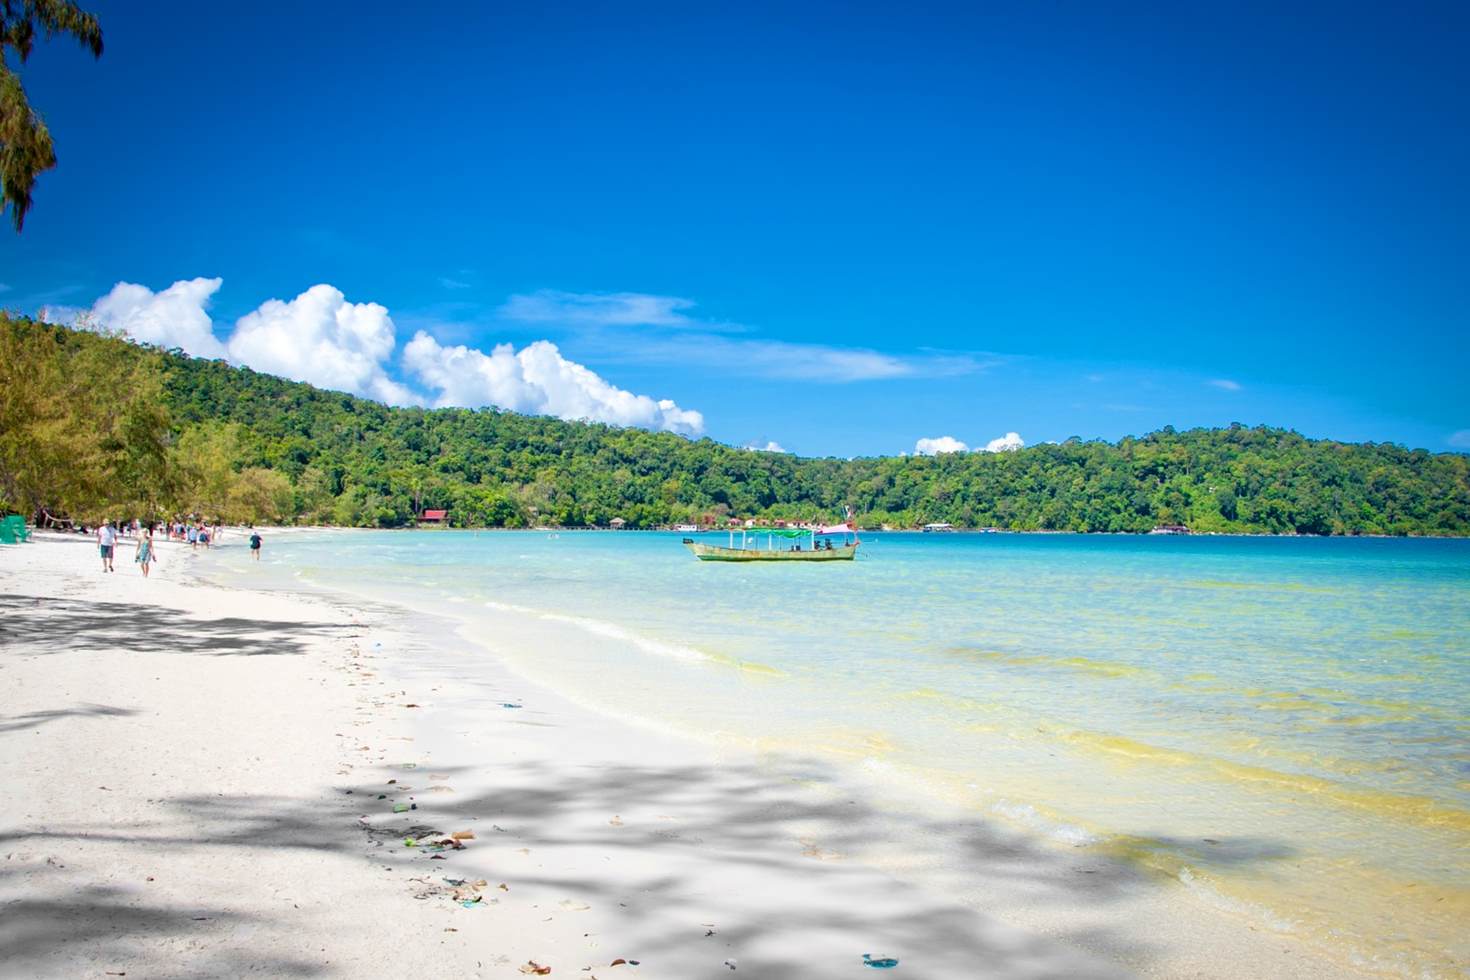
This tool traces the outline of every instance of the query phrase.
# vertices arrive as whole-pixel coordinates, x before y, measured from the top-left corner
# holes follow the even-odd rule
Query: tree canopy
[[[23,510],[47,499],[80,515],[122,505],[248,521],[278,520],[376,527],[406,526],[425,508],[445,509],[456,526],[606,525],[619,516],[632,528],[740,517],[832,519],[850,504],[865,526],[911,527],[934,521],[1022,530],[1140,532],[1162,524],[1185,524],[1197,531],[1332,534],[1470,534],[1470,457],[1380,443],[1348,444],[1263,426],[1157,432],[1113,442],[1072,440],[998,453],[955,453],[931,457],[811,458],[749,450],[670,434],[482,409],[398,408],[233,366],[140,347],[115,337],[0,317],[0,344],[70,351],[65,367],[29,373],[0,359],[0,496]],[[74,456],[102,478],[73,484],[62,459]],[[130,399],[157,384],[156,418]],[[107,382],[80,372],[92,361],[107,365]],[[98,432],[121,432],[124,450],[94,438]],[[53,414],[70,404],[74,418]]]
[[[57,163],[50,131],[32,107],[10,59],[22,65],[28,60],[38,34],[48,39],[57,35],[70,35],[100,59],[103,49],[102,31],[97,18],[68,0],[0,0],[0,211],[9,209],[17,232],[21,231],[32,200],[32,192],[37,176]]]

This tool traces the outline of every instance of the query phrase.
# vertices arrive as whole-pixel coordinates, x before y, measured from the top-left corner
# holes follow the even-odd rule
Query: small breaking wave
[[[498,601],[491,600],[484,603],[487,608],[534,617],[543,621],[567,624],[588,633],[630,644],[645,653],[690,662],[711,662],[714,658],[697,649],[644,636],[612,622],[593,618],[545,611]]]

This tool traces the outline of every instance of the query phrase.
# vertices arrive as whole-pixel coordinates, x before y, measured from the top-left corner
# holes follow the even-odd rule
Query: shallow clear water
[[[744,565],[695,562],[673,535],[646,533],[385,532],[269,540],[264,565],[307,582],[439,608],[475,624],[475,632],[527,674],[605,710],[703,737],[823,754],[919,794],[1019,824],[1062,842],[1108,851],[1179,878],[1205,897],[1393,972],[1455,973],[1464,966],[1470,893],[1470,541],[1015,535],[873,535],[855,563]]]

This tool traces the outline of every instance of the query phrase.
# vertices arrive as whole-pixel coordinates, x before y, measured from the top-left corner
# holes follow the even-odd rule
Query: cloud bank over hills
[[[564,357],[553,342],[538,339],[516,352],[511,344],[499,344],[489,353],[462,345],[444,346],[422,329],[400,350],[394,322],[382,304],[351,302],[334,286],[318,283],[291,300],[270,299],[239,319],[223,341],[216,334],[207,308],[224,281],[218,277],[180,280],[160,292],[138,284],[120,282],[89,309],[53,309],[42,314],[53,321],[117,331],[137,341],[182,350],[193,356],[224,359],[262,372],[399,405],[489,407],[670,431],[692,437],[704,433],[704,415],[668,400],[637,394],[613,385],[593,371]],[[390,370],[397,363],[402,381],[395,379]]]

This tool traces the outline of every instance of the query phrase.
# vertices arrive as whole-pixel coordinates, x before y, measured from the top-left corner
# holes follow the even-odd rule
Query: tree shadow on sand
[[[639,907],[678,908],[697,909],[712,880],[820,881],[817,898],[771,895],[758,925],[723,927],[724,937],[750,939],[760,932],[788,932],[787,950],[803,950],[803,937],[832,933],[872,937],[873,946],[927,951],[926,965],[943,977],[1113,977],[1123,974],[1116,962],[1147,963],[1151,951],[1136,938],[1086,926],[1044,937],[1011,930],[950,896],[981,888],[1035,908],[1093,908],[1134,898],[1159,883],[1159,872],[1085,848],[1053,848],[983,819],[955,821],[906,813],[900,816],[829,778],[823,763],[794,762],[782,771],[753,766],[690,767],[588,766],[572,779],[532,763],[500,767],[507,789],[431,807],[444,826],[485,826],[529,848],[569,847],[596,852],[628,852],[630,868],[646,855],[667,858],[649,864],[682,869],[681,873],[613,883],[595,875],[521,878],[579,896],[587,902],[626,905],[634,919]],[[1194,842],[1140,834],[1154,848],[1185,853],[1198,867],[1264,865],[1289,858],[1295,851],[1280,841],[1240,837]],[[893,915],[892,903],[865,905],[863,889],[872,890],[872,868],[861,861],[901,835],[904,850],[930,862],[925,880],[941,889],[922,889],[899,876],[889,879],[883,890],[905,911]],[[761,977],[808,977],[827,973],[792,953],[790,960],[764,959],[759,966]],[[646,939],[642,951],[650,960],[688,942],[688,935]],[[608,819],[632,811],[644,814],[640,819]]]
[[[805,951],[819,937],[862,937],[868,951],[923,951],[931,977],[1121,977],[1119,963],[1148,964],[1152,952],[1137,938],[1082,924],[1069,933],[1037,935],[1007,927],[944,893],[876,875],[854,857],[892,831],[892,817],[861,797],[811,791],[812,769],[799,785],[755,766],[591,766],[571,776],[533,763],[492,767],[497,791],[449,798],[424,792],[430,774],[450,781],[464,771],[449,767],[365,767],[353,792],[325,791],[316,799],[251,796],[184,796],[166,802],[166,818],[139,825],[50,826],[0,835],[0,850],[27,845],[58,846],[74,840],[105,840],[141,849],[242,848],[314,850],[437,876],[497,857],[493,875],[508,882],[517,901],[529,893],[574,896],[613,917],[620,936],[657,975],[720,976],[719,970],[685,972],[692,950],[707,956],[722,948],[762,951],[748,963],[763,978],[827,977],[838,964],[810,962]],[[905,818],[908,839],[948,841],[943,857],[955,875],[1023,897],[1028,904],[1101,906],[1134,897],[1150,872],[1088,852],[1050,850],[989,824]],[[0,961],[24,962],[55,936],[61,913],[86,924],[83,935],[103,949],[140,938],[186,935],[210,926],[165,908],[133,905],[119,918],[107,893],[82,891],[67,911],[37,903],[8,906],[0,933]],[[704,941],[703,916],[713,894],[765,882],[788,882],[790,892],[747,895],[719,924],[719,944]],[[1290,849],[1270,841],[1223,841],[1198,846],[1243,864],[1288,858]],[[444,862],[401,841],[442,835],[463,827],[476,828],[478,838]],[[419,810],[394,815],[391,804],[408,795],[387,783],[388,778],[413,779]],[[579,854],[572,862],[508,864],[505,857],[521,847],[539,855]],[[688,928],[668,931],[668,921],[687,911]],[[803,839],[813,826],[822,829],[816,842]]]
[[[28,644],[28,653],[50,655],[88,649],[118,649],[131,652],[164,652],[218,656],[301,655],[311,637],[344,635],[352,631],[342,625],[323,622],[291,622],[239,617],[194,618],[170,608],[148,604],[80,601],[69,599],[0,594],[0,650],[10,644]]]
[[[140,713],[137,709],[123,708],[106,705],[83,703],[71,708],[36,711],[9,717],[0,716],[0,733],[25,730],[34,730],[46,724],[68,718],[104,718],[133,716]]]
[[[55,951],[81,948],[89,951],[90,968],[76,975],[100,975],[109,966],[137,955],[137,948],[152,942],[164,943],[186,936],[217,943],[234,930],[258,925],[260,919],[217,906],[185,906],[143,902],[126,889],[91,885],[77,889],[64,898],[23,898],[6,904],[0,917],[0,960],[7,976],[59,975],[50,957]],[[142,975],[159,978],[258,975],[289,977],[313,977],[325,972],[320,965],[287,956],[217,945],[185,955],[160,953],[152,958]],[[135,967],[122,973],[140,972]]]

